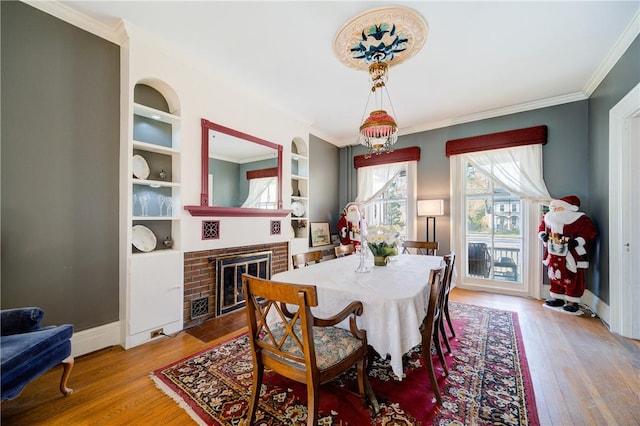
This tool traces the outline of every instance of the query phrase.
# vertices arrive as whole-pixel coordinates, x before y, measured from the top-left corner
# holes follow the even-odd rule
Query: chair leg
[[[435,324],[433,338],[433,342],[435,346],[436,350],[437,353],[443,368],[445,374],[443,375],[448,376],[448,369],[440,343],[439,328],[438,324]],[[440,320],[441,319],[436,320],[439,322]]]
[[[448,324],[450,330],[452,335],[452,337],[456,337],[455,333],[449,313],[448,304],[448,295],[447,298],[444,309],[444,315]]]
[[[440,331],[442,334],[442,339],[444,342],[446,347],[449,354],[452,352],[450,347],[449,340],[446,333],[444,325],[444,317],[439,318],[439,325]]]
[[[71,371],[74,365],[74,359],[71,355],[62,361],[63,367],[63,372],[60,383],[60,390],[63,395],[67,396],[73,393],[73,389],[69,388],[67,385],[68,380],[70,376]]]
[[[442,398],[434,371],[430,348],[431,344],[430,338],[426,340],[423,335],[422,344],[422,355],[427,374],[431,383],[432,388],[435,394],[438,405],[442,405]]]
[[[319,387],[318,383],[315,382],[311,383],[307,383],[307,409],[308,413],[307,426],[317,426],[318,422],[319,395]]]
[[[361,397],[362,402],[364,406],[370,405],[375,415],[379,413],[380,409],[379,404],[368,379],[368,368],[365,364],[365,359],[361,358],[357,363],[358,386]]]
[[[257,410],[263,376],[264,367],[260,364],[258,365],[254,365],[253,374],[254,374],[252,386],[251,396],[248,410],[247,415],[248,425],[254,425],[255,415]]]

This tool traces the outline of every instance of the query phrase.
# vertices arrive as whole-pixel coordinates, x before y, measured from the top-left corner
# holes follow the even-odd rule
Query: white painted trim
[[[610,307],[591,292],[590,290],[586,289],[581,299],[581,303],[587,305],[592,311],[598,315],[605,325],[610,329],[610,319],[611,311]]]
[[[49,1],[21,0],[25,3],[39,10],[49,14],[72,25],[119,45],[125,40],[127,36],[121,19],[114,27],[112,27],[79,12],[57,1]]]
[[[627,50],[633,41],[640,33],[640,10],[639,10],[612,48],[583,89],[583,91],[586,97],[590,97],[596,89],[615,65]]]
[[[625,164],[624,133],[624,127],[626,119],[638,114],[640,110],[640,82],[621,100],[610,110],[609,119],[609,256],[610,266],[609,270],[610,302],[613,314],[610,320],[611,331],[623,335],[630,335],[630,324],[626,324],[625,317],[631,308],[628,303],[632,300],[625,293],[623,274],[623,256],[622,247],[624,236],[626,232],[620,213],[624,208],[622,194],[626,187],[625,178],[626,167],[620,166]]]
[[[120,322],[114,322],[86,330],[84,330],[74,333],[71,339],[72,345],[72,356],[76,357],[108,347],[120,344],[121,337]]]

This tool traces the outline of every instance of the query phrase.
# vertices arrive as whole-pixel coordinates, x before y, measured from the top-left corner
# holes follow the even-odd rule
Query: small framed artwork
[[[331,234],[331,244],[335,245],[339,245],[340,243],[339,235],[337,234]]]
[[[311,227],[310,230],[312,246],[313,247],[321,246],[330,244],[330,240],[329,223],[311,223]]]

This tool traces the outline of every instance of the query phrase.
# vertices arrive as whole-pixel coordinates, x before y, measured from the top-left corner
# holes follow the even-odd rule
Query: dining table
[[[401,254],[396,256],[384,266],[374,266],[373,255],[365,256],[364,263],[369,272],[356,271],[361,263],[360,254],[354,254],[274,274],[270,280],[287,283],[315,285],[317,290],[318,306],[311,308],[313,315],[324,319],[336,314],[353,301],[361,301],[363,305],[363,314],[357,317],[358,328],[366,330],[368,344],[383,358],[389,355],[391,368],[400,381],[403,376],[403,367],[402,356],[421,342],[420,326],[427,312],[430,289],[429,280],[430,270],[444,265],[443,257],[408,254]],[[348,319],[338,325],[348,329]]]

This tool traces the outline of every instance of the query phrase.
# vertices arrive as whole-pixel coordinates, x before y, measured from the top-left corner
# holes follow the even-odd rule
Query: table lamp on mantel
[[[435,231],[436,221],[436,216],[440,216],[444,215],[444,200],[440,199],[433,200],[418,200],[417,205],[417,212],[420,217],[426,216],[426,240],[429,241],[436,241]],[[432,229],[433,239],[431,240],[429,237],[429,225],[430,219],[432,222]]]

